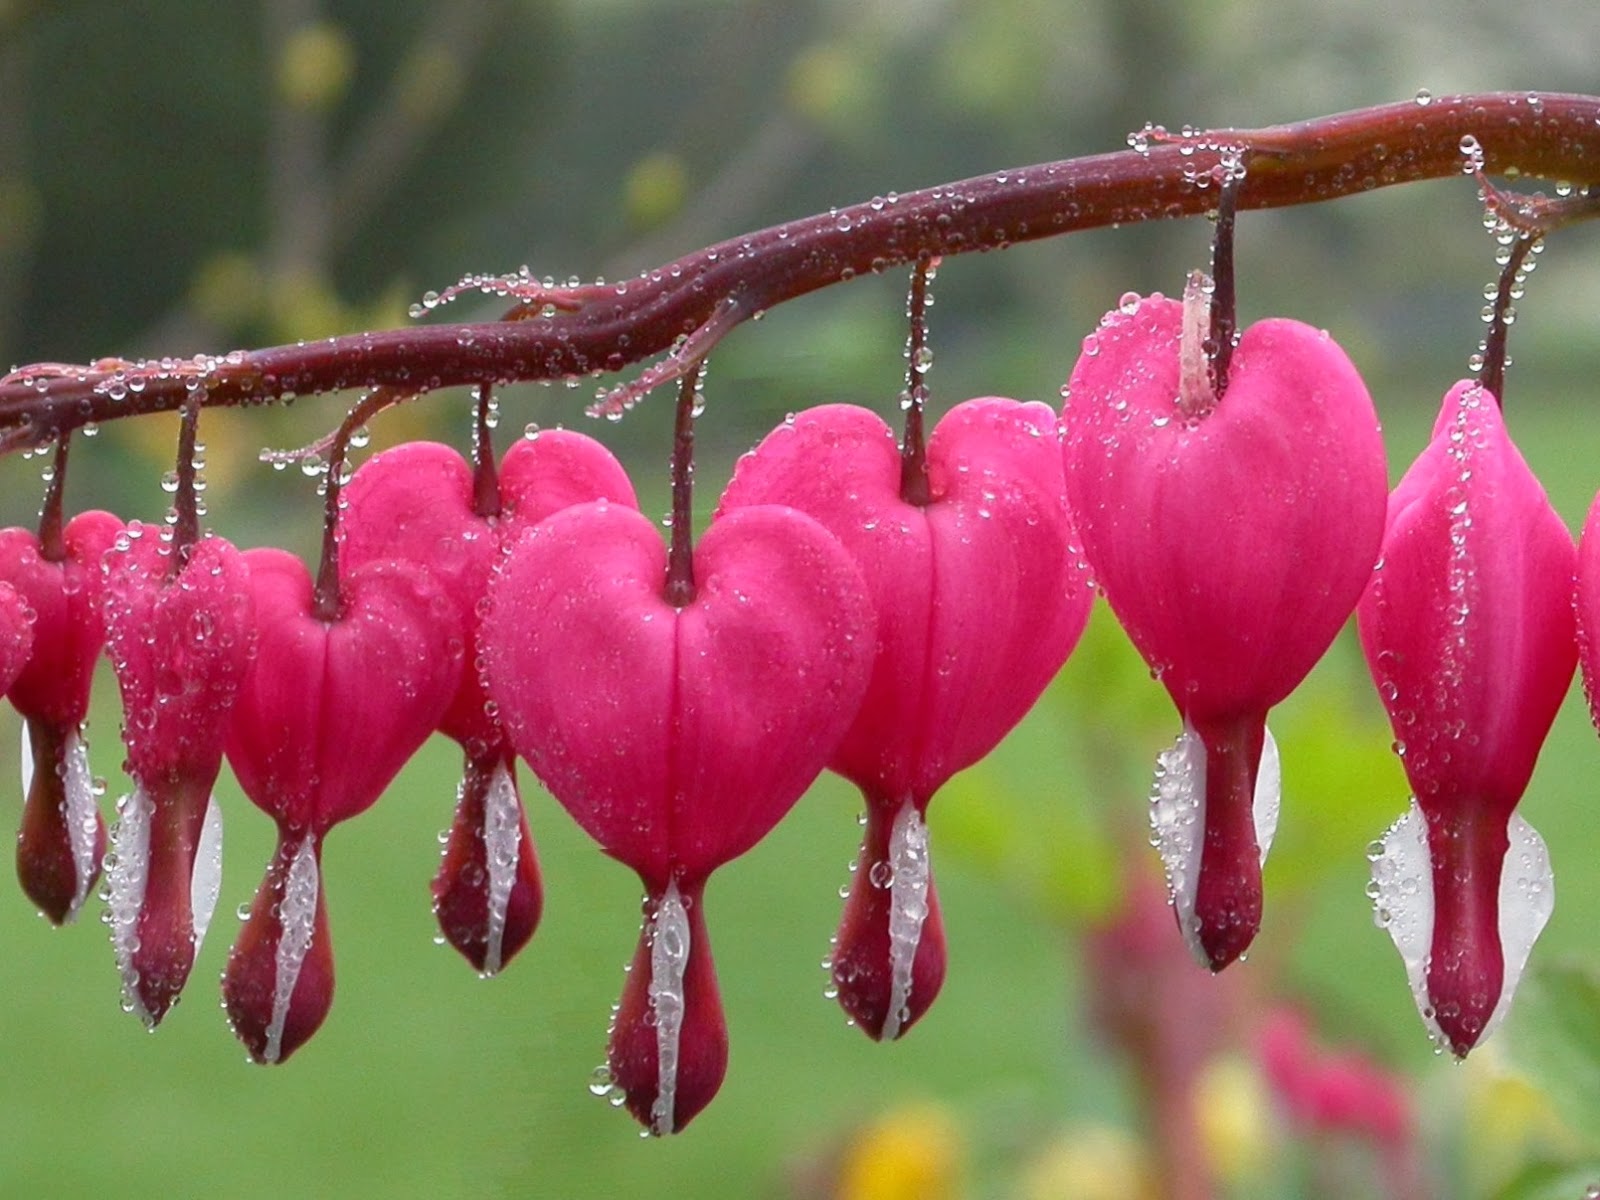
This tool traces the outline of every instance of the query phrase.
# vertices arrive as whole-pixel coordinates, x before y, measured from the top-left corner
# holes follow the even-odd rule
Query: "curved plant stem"
[[[515,321],[417,326],[216,356],[138,363],[104,359],[85,366],[35,364],[0,378],[0,452],[39,446],[88,422],[177,409],[192,386],[203,386],[207,405],[239,405],[360,387],[419,393],[446,386],[570,379],[616,371],[664,351],[680,351],[652,367],[640,383],[606,395],[606,407],[625,405],[651,386],[677,378],[733,326],[782,302],[849,279],[922,259],[986,250],[1093,227],[1196,215],[1215,207],[1209,174],[1230,155],[1247,155],[1250,170],[1237,195],[1240,210],[1312,203],[1386,186],[1460,174],[1462,137],[1476,138],[1487,173],[1559,179],[1581,190],[1600,184],[1600,96],[1488,92],[1399,103],[1254,130],[1227,130],[1157,141],[1136,149],[1005,170],[808,217],[722,242],[613,286],[546,289],[537,308],[523,304]]]

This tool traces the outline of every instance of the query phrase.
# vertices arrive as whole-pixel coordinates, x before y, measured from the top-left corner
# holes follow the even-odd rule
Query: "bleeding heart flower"
[[[477,632],[491,572],[513,530],[575,503],[604,499],[635,506],[632,486],[617,460],[593,438],[556,429],[521,439],[504,454],[492,495],[479,497],[473,469],[450,446],[414,441],[376,455],[356,472],[343,493],[341,561],[346,567],[399,558],[426,569],[456,605],[461,627],[469,631],[472,651],[464,656],[456,695],[438,727],[464,747],[464,776],[438,874],[432,884],[435,912],[446,939],[484,975],[496,974],[532,938],[542,910],[542,886],[534,846],[516,781],[514,756],[479,677]]]
[[[246,551],[256,615],[258,653],[235,702],[226,743],[226,755],[246,795],[278,824],[278,845],[222,979],[224,1002],[235,1031],[257,1062],[284,1060],[317,1029],[332,1003],[333,964],[320,871],[321,841],[331,826],[368,808],[437,725],[458,685],[464,640],[453,604],[425,572],[407,563],[373,563],[343,574],[339,616],[326,620],[317,615],[310,576],[298,558],[276,549]]]
[[[637,871],[647,892],[645,927],[610,1038],[608,1087],[616,1087],[635,1116],[658,1135],[681,1129],[711,1100],[724,1075],[728,1042],[700,903],[706,878],[715,868],[751,848],[780,820],[822,769],[856,711],[870,669],[872,616],[859,571],[838,543],[808,516],[775,506],[741,509],[716,519],[693,552],[694,598],[679,608],[665,598],[668,555],[651,521],[631,508],[601,502],[566,508],[516,537],[489,588],[490,607],[481,632],[488,682],[512,743],[547,787],[604,851]]]
[[[1266,714],[1308,674],[1350,614],[1371,573],[1382,534],[1386,487],[1383,447],[1373,405],[1354,367],[1326,333],[1286,319],[1263,320],[1246,331],[1234,351],[1224,395],[1211,387],[1202,346],[1206,301],[1197,288],[1184,304],[1157,296],[1126,303],[1088,337],[1065,392],[1064,438],[1068,493],[1089,561],[1114,612],[1179,709],[1185,732],[1159,762],[1151,814],[1183,936],[1201,962],[1218,971],[1246,950],[1260,925],[1262,864],[1276,824],[1279,787],[1276,750],[1265,727]]]
[[[207,930],[220,889],[222,821],[212,790],[220,772],[229,715],[254,651],[253,609],[247,568],[240,552],[227,540],[209,535],[184,549],[175,563],[171,530],[134,522],[106,558],[105,612],[108,646],[123,698],[126,767],[135,789],[118,804],[119,817],[106,863],[111,933],[127,1005],[153,1028],[180,995]]]
[[[18,528],[0,530],[0,581],[8,582],[33,614],[32,645],[27,661],[7,693],[26,723],[22,754],[23,789],[26,797],[17,849],[17,869],[24,891],[50,921],[60,925],[74,919],[98,877],[106,838],[81,727],[87,714],[94,664],[105,639],[100,597],[103,579],[101,561],[123,524],[110,513],[94,511],[77,515],[63,530],[61,559],[46,558],[34,533]]]
[[[870,1036],[892,1041],[931,1006],[944,978],[946,953],[939,907],[931,873],[925,815],[932,796],[952,775],[982,758],[1020,721],[1067,658],[1086,624],[1092,595],[1067,509],[1055,415],[1046,405],[985,397],[958,405],[938,424],[927,445],[927,503],[903,499],[901,455],[890,428],[871,411],[848,405],[821,406],[788,420],[740,462],[719,512],[751,504],[786,504],[807,512],[838,538],[862,570],[876,614],[876,664],[860,711],[829,765],[861,788],[867,803],[867,828],[830,963],[839,1002]]]
[[[1527,786],[1542,743],[1570,684],[1577,656],[1572,598],[1578,558],[1571,536],[1506,432],[1495,397],[1467,379],[1447,393],[1430,442],[1391,497],[1382,561],[1359,608],[1360,632],[1368,663],[1387,710],[1414,798],[1412,807],[1372,850],[1377,915],[1399,948],[1423,1020],[1435,1037],[1462,1057],[1503,1019],[1531,948],[1552,911],[1553,890],[1547,850],[1540,836],[1513,811]]]

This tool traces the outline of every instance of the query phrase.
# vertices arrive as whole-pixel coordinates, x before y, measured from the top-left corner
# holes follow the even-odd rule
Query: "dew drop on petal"
[[[891,832],[888,864],[891,870],[889,930],[891,980],[890,995],[881,1040],[891,1041],[898,1037],[903,1024],[909,1019],[913,969],[923,926],[929,910],[930,859],[928,830],[914,802],[908,798],[897,813]]]

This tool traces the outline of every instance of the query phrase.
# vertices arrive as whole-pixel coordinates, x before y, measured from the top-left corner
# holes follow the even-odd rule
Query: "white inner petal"
[[[684,982],[691,941],[690,927],[686,910],[674,879],[661,898],[653,922],[651,940],[651,976],[649,998],[655,1021],[657,1044],[657,1093],[651,1107],[651,1127],[657,1135],[673,1133],[680,1036],[685,1010]]]
[[[148,878],[150,827],[153,805],[141,786],[118,803],[119,818],[111,831],[109,852],[105,864],[108,908],[107,917],[115,958],[122,982],[124,1007],[148,1023],[149,1015],[140,1002],[137,990],[138,977],[132,960],[140,945],[137,928],[146,892]]]
[[[521,841],[521,822],[516,790],[509,771],[503,763],[496,767],[485,798],[483,835],[489,884],[487,902],[488,922],[483,975],[495,975],[502,966],[502,948],[508,908],[515,880]]]
[[[1158,754],[1150,799],[1151,843],[1159,853],[1167,879],[1170,903],[1174,907],[1183,939],[1198,963],[1210,969],[1210,960],[1200,941],[1196,902],[1204,836],[1206,777],[1206,750],[1200,737],[1187,722],[1171,748]],[[1252,815],[1260,862],[1264,867],[1277,827],[1281,803],[1281,762],[1275,739],[1266,729],[1252,799]]]
[[[1430,853],[1427,842],[1425,818],[1413,797],[1409,810],[1397,820],[1369,851],[1375,924],[1387,930],[1401,957],[1418,1011],[1432,1039],[1440,1046],[1447,1041],[1437,1021],[1427,990],[1427,974],[1433,937],[1434,909]]]
[[[21,747],[19,759],[22,789],[23,796],[26,797],[30,790],[35,770],[30,734],[28,723],[24,720],[21,731]]]
[[[213,795],[208,800],[191,878],[190,897],[195,955],[198,956],[220,894],[222,867],[222,845],[223,827],[221,810]]]
[[[1513,814],[1508,826],[1509,846],[1502,870],[1498,895],[1498,924],[1504,967],[1502,991],[1480,1039],[1488,1037],[1506,1016],[1533,946],[1552,914],[1554,903],[1554,880],[1547,847],[1541,836],[1519,815]]]
[[[309,834],[296,851],[279,904],[280,935],[276,950],[273,1008],[263,1060],[274,1064],[280,1058],[283,1033],[296,983],[313,938],[319,882],[313,839]]]
[[[890,890],[889,940],[891,979],[890,999],[882,1031],[882,1040],[894,1040],[908,1019],[915,961],[923,925],[928,914],[928,892],[930,881],[929,833],[914,803],[908,798],[897,813],[891,832],[889,852]]]
[[[99,816],[86,746],[79,732],[74,731],[68,735],[65,749],[64,814],[75,873],[75,891],[66,919],[67,923],[74,920],[88,894],[99,868],[95,853],[96,836],[99,829]]]

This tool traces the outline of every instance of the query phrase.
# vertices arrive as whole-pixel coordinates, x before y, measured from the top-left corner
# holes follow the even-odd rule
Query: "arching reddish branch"
[[[83,424],[178,408],[198,387],[209,405],[237,405],[360,387],[390,387],[409,394],[452,385],[540,381],[614,372],[665,350],[676,352],[612,398],[618,405],[675,376],[733,326],[778,304],[823,287],[922,258],[993,249],[1085,228],[1199,214],[1215,206],[1216,191],[1199,184],[1228,152],[1246,151],[1250,168],[1237,200],[1243,209],[1301,205],[1400,183],[1450,176],[1462,170],[1461,138],[1476,138],[1487,173],[1560,180],[1582,190],[1600,185],[1600,96],[1494,92],[1409,101],[1262,129],[1213,131],[1191,138],[1155,139],[1143,148],[1029,166],[869,201],[736,237],[614,285],[543,288],[529,281],[508,321],[410,327],[201,358],[133,363],[106,359],[83,367],[39,363],[0,379],[0,453],[40,445]]]

